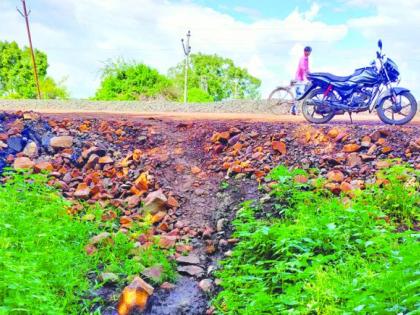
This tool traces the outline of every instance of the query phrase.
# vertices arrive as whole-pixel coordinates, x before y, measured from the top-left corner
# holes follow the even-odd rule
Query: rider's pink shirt
[[[309,73],[309,58],[306,56],[302,56],[299,62],[298,68],[296,72],[296,78],[294,78],[298,81],[305,81],[305,80],[307,77],[307,73]]]

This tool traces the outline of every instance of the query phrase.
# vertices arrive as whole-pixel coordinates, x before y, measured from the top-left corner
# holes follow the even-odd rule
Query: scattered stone
[[[343,152],[349,153],[354,152],[356,152],[360,150],[361,146],[357,144],[345,144],[343,148]]]
[[[200,281],[199,284],[200,289],[207,293],[211,292],[213,287],[213,281],[210,279],[204,279]]]
[[[27,157],[19,157],[15,159],[13,166],[14,169],[31,169],[33,168],[35,164],[32,160]]]
[[[327,177],[329,181],[336,182],[340,182],[344,181],[345,176],[344,175],[341,171],[335,170],[331,170],[333,171],[328,172]]]
[[[141,200],[139,196],[135,195],[128,197],[125,200],[128,209],[132,209],[137,207],[140,204]]]
[[[163,194],[162,190],[158,190],[153,192],[148,194],[149,195],[145,198],[145,202],[144,209],[152,214],[154,214],[164,209],[166,204],[167,200],[166,196]]]
[[[86,183],[80,183],[77,187],[77,188],[73,195],[75,198],[82,199],[88,199],[91,193],[91,191],[89,187],[88,187]]]
[[[95,245],[104,242],[105,240],[109,241],[113,240],[111,238],[111,234],[107,232],[103,232],[97,235],[92,237],[89,242],[91,245]]]
[[[168,249],[174,247],[176,243],[177,239],[177,237],[175,236],[165,235],[161,235],[159,241],[159,247],[166,249]]]
[[[105,157],[100,157],[98,161],[98,163],[103,165],[104,164],[110,164],[114,163],[113,159],[109,156],[103,156]]]
[[[217,222],[216,227],[217,232],[219,232],[223,231],[224,227],[224,226],[227,222],[227,219],[223,218],[221,220],[220,218]]]
[[[142,271],[142,275],[146,277],[154,282],[158,282],[161,281],[162,276],[163,272],[163,266],[161,265],[157,265],[152,267],[147,268]]]
[[[142,279],[140,277],[136,276],[129,286],[125,287],[120,297],[118,305],[118,315],[128,315],[135,309],[139,309],[142,311],[145,309],[149,296],[153,294],[154,288]]]
[[[36,157],[38,154],[38,147],[36,143],[34,142],[28,142],[23,151],[23,154],[27,156],[28,157]]]
[[[104,272],[100,274],[99,279],[101,282],[106,283],[114,283],[118,282],[119,278],[116,274],[108,272]]]
[[[377,161],[376,164],[376,168],[379,169],[385,169],[390,167],[391,165],[391,163],[390,162],[385,160],[380,160],[382,161]]]
[[[167,201],[167,205],[172,208],[177,208],[179,207],[179,203],[178,202],[173,196],[169,196]]]
[[[50,140],[50,143],[51,147],[56,148],[71,148],[73,144],[73,137],[71,136],[60,136],[56,137],[52,137]]]
[[[196,265],[200,264],[200,260],[199,257],[194,254],[190,254],[187,256],[180,256],[175,260],[179,263],[184,264]]]
[[[204,269],[198,266],[194,265],[189,265],[185,266],[178,266],[177,271],[181,273],[182,274],[186,274],[195,277],[202,277],[204,274]]]
[[[173,284],[168,282],[165,282],[161,284],[160,288],[164,290],[171,290],[177,287],[176,286],[176,285]]]

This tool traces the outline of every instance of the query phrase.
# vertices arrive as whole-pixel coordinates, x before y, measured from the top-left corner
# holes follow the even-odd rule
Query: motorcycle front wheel
[[[411,121],[414,117],[417,111],[417,103],[414,97],[410,92],[404,92],[394,98],[394,96],[390,96],[386,98],[382,99],[377,108],[377,112],[379,117],[384,123],[394,125],[403,125]]]
[[[306,120],[312,123],[321,124],[326,123],[331,120],[334,116],[334,112],[326,103],[326,101],[331,100],[335,100],[336,98],[334,94],[332,93],[325,98],[324,97],[324,90],[320,88],[316,88],[308,94],[305,98],[302,103],[302,113]]]

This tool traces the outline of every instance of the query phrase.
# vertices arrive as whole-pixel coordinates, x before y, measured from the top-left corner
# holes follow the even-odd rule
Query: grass
[[[128,234],[118,233],[118,219],[104,221],[100,219],[107,210],[99,207],[86,207],[79,213],[71,215],[67,214],[70,203],[64,200],[55,189],[46,185],[47,179],[45,175],[29,175],[22,173],[11,173],[8,181],[0,189],[0,314],[86,314],[92,311],[93,304],[98,309],[103,301],[99,298],[93,299],[89,291],[102,286],[97,277],[101,272],[111,272],[117,274],[119,278],[118,288],[122,288],[132,275],[137,275],[145,268],[159,264],[163,266],[164,271],[161,281],[172,280],[175,276],[172,263],[167,260],[167,254],[153,245],[147,249],[135,249],[133,238],[147,229],[148,223],[142,222],[132,228]],[[93,255],[86,255],[85,247],[91,237],[105,231],[111,232],[112,242],[102,244]],[[93,275],[92,280],[88,280],[88,275]]]
[[[299,184],[293,180],[296,175],[306,175],[302,170],[289,171],[283,167],[276,168],[269,176],[278,183],[271,190],[275,203],[270,212],[262,211],[259,203],[250,201],[245,203],[233,223],[236,231],[233,236],[240,239],[231,256],[224,260],[217,276],[222,282],[223,289],[213,301],[217,314],[420,314],[420,261],[417,256],[420,251],[419,234],[410,228],[420,219],[418,211],[420,203],[418,178],[419,172],[404,166],[398,166],[378,174],[385,186],[371,185],[364,190],[356,192],[352,198],[345,196],[336,197],[324,190],[322,180],[309,184]]]

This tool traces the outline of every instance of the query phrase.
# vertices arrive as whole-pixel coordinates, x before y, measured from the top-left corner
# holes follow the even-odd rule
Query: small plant
[[[223,190],[227,190],[230,186],[230,184],[226,181],[222,181],[220,184],[220,189]]]
[[[411,227],[417,219],[416,212],[419,202],[418,186],[412,178],[418,176],[417,172],[405,166],[398,166],[377,175],[388,182],[382,187],[373,185],[357,193],[350,201],[344,202],[342,197],[335,196],[321,188],[321,183],[303,184],[293,179],[298,175],[306,176],[302,170],[289,171],[284,166],[273,170],[269,177],[277,182],[273,187],[272,195],[277,201],[271,212],[278,217],[261,216],[261,208],[252,201],[244,203],[233,224],[235,228],[234,237],[241,239],[230,256],[224,260],[216,276],[222,280],[222,290],[213,302],[218,314],[414,314],[420,307],[419,296],[420,282],[417,276],[420,270],[418,233],[412,230],[397,232],[401,223]]]

